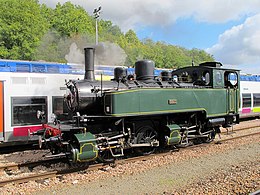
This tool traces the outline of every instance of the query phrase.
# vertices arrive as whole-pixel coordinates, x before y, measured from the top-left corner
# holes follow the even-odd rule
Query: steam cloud
[[[107,42],[101,42],[95,47],[96,49],[96,64],[105,65],[124,65],[125,61],[127,56],[124,50],[118,45],[113,43]]]
[[[127,56],[125,52],[121,47],[116,44],[108,42],[102,42],[95,46],[95,64],[102,65],[106,65],[117,66],[124,65]],[[70,45],[69,53],[65,55],[65,59],[66,59],[68,63],[84,64],[84,57],[83,48],[78,48],[77,44],[75,42]]]
[[[66,59],[68,63],[70,63],[83,64],[84,62],[84,55],[82,51],[78,48],[76,43],[75,42],[71,44],[69,51],[69,53],[65,55],[65,59]]]

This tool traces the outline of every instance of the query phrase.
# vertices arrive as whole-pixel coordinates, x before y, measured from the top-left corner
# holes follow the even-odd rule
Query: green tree
[[[31,60],[34,52],[39,43],[41,38],[48,28],[48,22],[45,17],[41,14],[41,7],[37,0],[0,0],[0,24],[1,22],[0,30],[0,58],[13,59],[18,59]]]
[[[52,27],[58,31],[61,35],[62,36],[67,36],[69,37],[74,35],[75,34],[87,34],[94,35],[95,31],[94,19],[88,15],[86,11],[80,6],[73,5],[71,2],[67,2],[62,5],[59,3],[57,4],[55,9],[54,10],[54,14],[52,22],[51,20],[52,26]]]
[[[105,42],[107,41],[112,42],[116,42],[118,41],[120,36],[124,36],[124,35],[119,27],[120,26],[115,25],[110,21],[108,21],[100,20],[98,24],[99,28],[98,27],[99,32],[99,36],[100,40]]]
[[[125,33],[125,37],[127,41],[129,44],[138,46],[140,44],[140,40],[138,38],[136,34],[133,30],[130,30]]]
[[[130,30],[126,32],[124,36],[120,36],[120,40],[118,43],[125,51],[127,55],[126,64],[128,66],[133,66],[136,61],[142,58],[142,44],[140,40],[138,38],[136,34],[133,30]]]
[[[207,53],[203,50],[200,50],[196,48],[193,48],[193,49],[189,51],[189,54],[193,60],[195,64],[199,64],[206,61],[214,61],[214,57],[211,55]]]
[[[0,58],[32,60],[42,60],[64,62],[65,56],[69,51],[72,43],[76,43],[78,48],[82,49],[87,45],[93,45],[95,38],[95,19],[86,12],[81,6],[77,6],[69,2],[62,4],[58,3],[54,9],[49,8],[43,4],[39,4],[37,0],[0,0]],[[155,42],[150,39],[139,40],[135,32],[130,29],[124,34],[119,27],[110,21],[101,20],[99,22],[99,40],[103,42],[107,41],[118,44],[127,53],[126,65],[132,66],[138,59],[150,59],[155,61],[156,67],[163,68],[177,68],[190,65],[193,60],[197,64],[206,61],[214,61],[213,57],[202,50],[196,49],[189,50],[185,48],[168,44],[163,42]]]
[[[44,35],[41,41],[41,43],[37,49],[34,56],[34,59],[39,60],[41,60],[53,62],[63,62],[64,56],[60,56],[60,52],[59,43],[61,39],[61,37],[57,31],[50,31]]]

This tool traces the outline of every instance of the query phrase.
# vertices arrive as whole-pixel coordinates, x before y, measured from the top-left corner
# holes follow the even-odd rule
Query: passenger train
[[[84,71],[81,66],[69,64],[40,62],[26,61],[0,60],[0,147],[14,145],[34,143],[38,136],[27,136],[30,134],[42,128],[42,125],[36,116],[36,112],[40,110],[45,112],[46,117],[44,122],[51,121],[51,113],[60,114],[67,113],[67,108],[64,104],[64,95],[66,92],[65,80],[75,80],[84,78]],[[260,76],[251,76],[241,75],[240,116],[245,117],[260,115]],[[113,77],[114,71],[114,66],[95,66],[96,79],[102,79],[107,80]],[[155,75],[159,76],[162,70],[155,69]],[[135,69],[131,68],[127,68],[129,73],[133,73]]]
[[[241,99],[240,110],[240,118],[254,117],[258,117],[259,119],[260,113],[260,76],[258,75],[253,76],[241,75],[241,80],[242,80],[240,88],[241,92],[240,99]]]

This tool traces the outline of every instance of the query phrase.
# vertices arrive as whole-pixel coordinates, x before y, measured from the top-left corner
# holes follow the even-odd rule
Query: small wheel
[[[214,128],[212,132],[208,134],[208,137],[204,138],[203,142],[204,141],[206,143],[210,143],[211,142],[215,139],[215,135],[216,135],[215,129]]]
[[[114,158],[109,150],[104,150],[106,151],[99,152],[98,159],[97,157],[98,162],[105,163],[113,163],[115,160],[115,158]]]
[[[138,144],[149,143],[149,144],[153,142],[151,141],[157,140],[158,135],[156,131],[150,126],[142,126],[144,127],[140,127],[137,132],[138,132],[136,137],[137,143]],[[151,147],[146,146],[145,147],[141,147],[137,149],[138,154],[147,155],[154,153],[155,149],[155,147],[149,146]]]
[[[206,143],[208,143],[212,142],[215,138],[215,132],[213,132],[209,134],[206,140]]]
[[[71,144],[69,144],[68,147],[68,151],[69,151],[71,152],[67,153],[67,161],[70,167],[70,168],[75,169],[84,169],[88,168],[89,164],[89,162],[77,162],[77,157],[78,149],[74,146]]]

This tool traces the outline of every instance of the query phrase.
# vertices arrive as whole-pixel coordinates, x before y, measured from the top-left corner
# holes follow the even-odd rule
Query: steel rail
[[[260,132],[256,132],[254,133],[253,133],[242,135],[229,138],[221,139],[222,140],[213,141],[213,143],[217,144],[228,141],[237,139],[251,136],[258,135],[260,134]]]
[[[9,179],[5,180],[1,180],[0,183],[0,187],[2,187],[6,185],[6,184],[13,183],[24,183],[34,180],[40,179],[44,179],[54,177],[58,176],[57,175],[57,171],[51,171],[53,172],[40,173],[24,176],[22,177]]]
[[[27,183],[25,182],[41,179],[56,177],[60,175],[72,173],[84,170],[89,171],[93,171],[107,168],[108,167],[114,166],[131,162],[143,161],[148,160],[156,156],[164,156],[172,153],[174,151],[172,150],[169,151],[155,154],[153,154],[144,156],[140,156],[124,159],[117,160],[112,163],[106,164],[102,163],[90,165],[86,168],[77,168],[58,171],[52,171],[43,173],[31,174],[26,176],[15,178],[0,181],[0,187],[2,187],[7,184],[10,183]],[[252,133],[225,139],[211,142],[211,144],[202,144],[194,145],[190,147],[182,148],[180,149],[191,149],[195,147],[198,147],[205,146],[213,144],[217,144],[228,141],[237,139],[251,136],[258,135],[260,134],[260,132],[254,132],[256,133]],[[54,159],[57,160],[59,159]]]
[[[0,167],[0,171],[12,170],[16,170],[22,167],[33,167],[44,164],[49,163],[55,163],[60,162],[65,159],[63,158],[57,158],[53,159],[49,159],[37,161],[31,162],[22,163],[14,164],[9,164],[1,166]]]
[[[236,129],[231,129],[230,131],[228,128],[226,132],[221,132],[221,134],[227,134],[235,132],[237,132],[250,129],[259,128],[260,126],[260,122],[259,124],[250,126],[251,127],[244,127]]]

